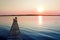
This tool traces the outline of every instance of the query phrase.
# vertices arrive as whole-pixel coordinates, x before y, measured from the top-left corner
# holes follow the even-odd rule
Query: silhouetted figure
[[[19,28],[17,21],[17,17],[16,16],[13,20],[13,22],[10,32],[8,36],[8,40],[22,40]]]

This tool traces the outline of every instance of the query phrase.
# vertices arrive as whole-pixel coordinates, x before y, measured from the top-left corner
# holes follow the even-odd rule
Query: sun
[[[44,8],[42,7],[38,7],[37,10],[38,13],[39,11],[39,15],[44,12]],[[42,16],[38,16],[38,24],[41,25],[42,25]]]
[[[39,12],[44,12],[44,8],[42,7],[38,7],[37,10]]]

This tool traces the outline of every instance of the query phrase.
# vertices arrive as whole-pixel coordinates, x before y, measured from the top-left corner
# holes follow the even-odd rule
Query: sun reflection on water
[[[42,16],[38,16],[38,24],[41,25],[42,25]]]

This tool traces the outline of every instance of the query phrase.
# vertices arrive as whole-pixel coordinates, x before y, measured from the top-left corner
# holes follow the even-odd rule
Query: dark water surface
[[[38,16],[17,16],[18,20],[18,22],[21,33],[23,40],[60,40],[60,16],[42,16],[42,24],[39,25],[38,22]],[[7,40],[5,39],[9,36],[7,36],[12,24],[12,19],[13,21],[14,16],[3,16],[1,17],[0,18],[0,40]]]

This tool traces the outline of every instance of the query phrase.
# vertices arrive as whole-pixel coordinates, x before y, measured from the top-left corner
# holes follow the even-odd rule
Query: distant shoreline
[[[1,16],[60,16],[60,15],[35,15],[30,14],[26,15],[0,15]]]

